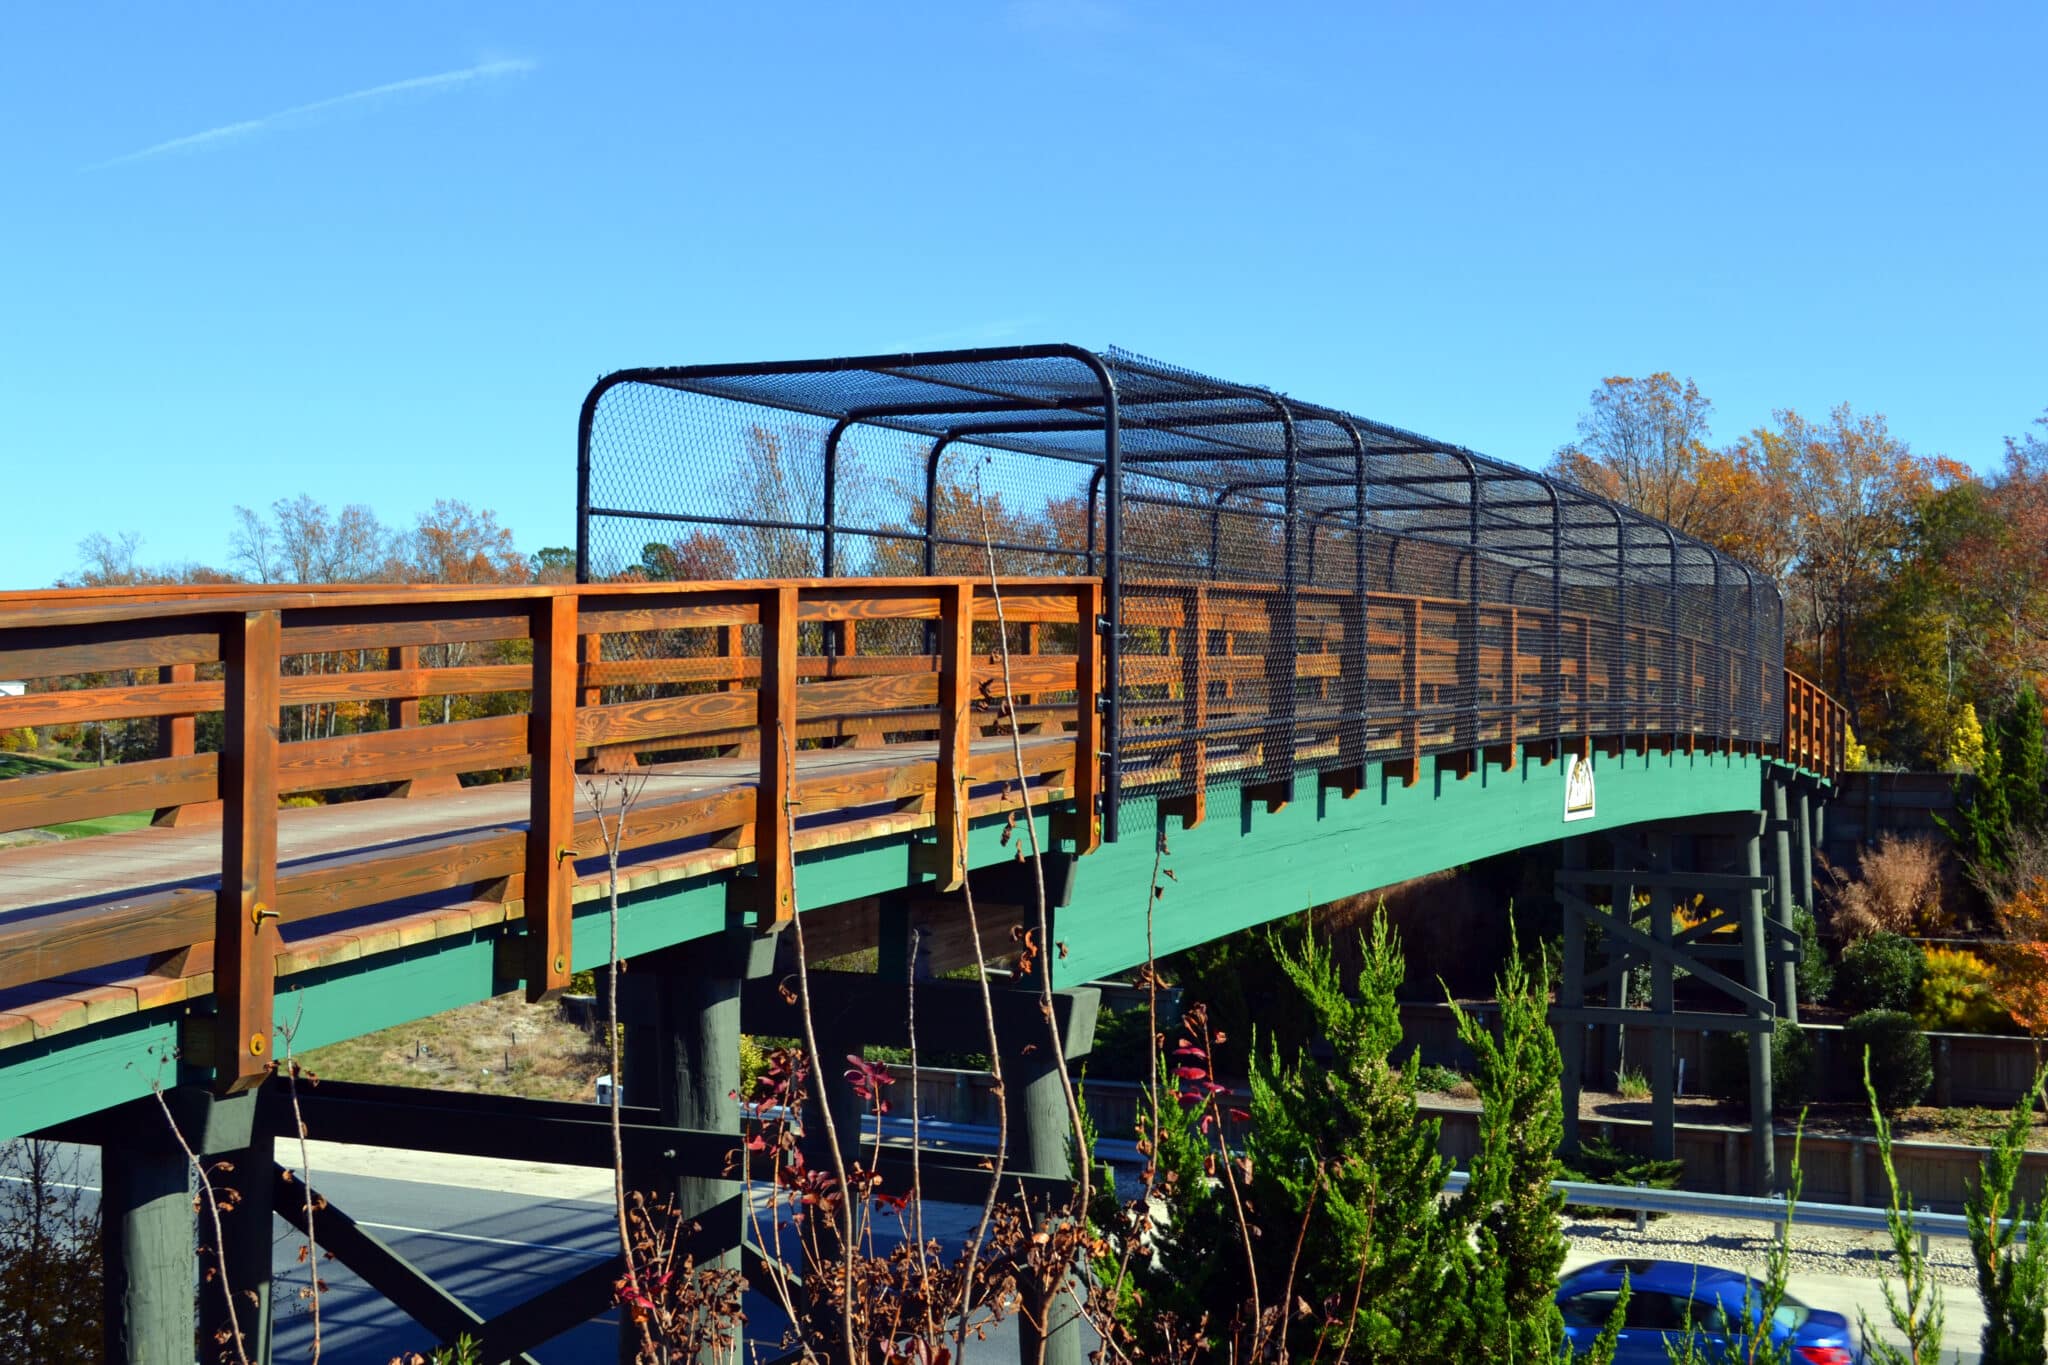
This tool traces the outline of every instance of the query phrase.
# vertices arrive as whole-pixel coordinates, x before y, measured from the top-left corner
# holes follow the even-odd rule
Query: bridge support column
[[[739,1104],[731,1097],[740,1089],[741,995],[745,980],[768,972],[775,941],[740,928],[635,959],[620,984],[629,984],[630,1009],[621,1001],[628,1032],[625,1097],[629,1102],[656,1106],[662,1125],[734,1135],[736,1146],[740,1128]],[[653,1190],[651,1181],[628,1172],[628,1187],[674,1198],[679,1216],[713,1234],[714,1240],[696,1263],[703,1269],[739,1267],[745,1224],[741,1183],[699,1170],[672,1175],[667,1189]],[[629,1325],[621,1321],[620,1360],[633,1360],[638,1343]]]
[[[1764,1029],[1748,1033],[1751,1136],[1751,1163],[1752,1193],[1760,1196],[1772,1192],[1776,1185],[1773,1105],[1771,1031]],[[1770,996],[1764,893],[1753,889],[1746,894],[1742,936],[1745,966],[1745,985],[1758,996]],[[1762,876],[1762,828],[1765,822],[1760,818],[1743,840],[1746,870],[1753,879]],[[1771,1016],[1768,1004],[1752,1012],[1767,1021]]]
[[[1603,1088],[1619,1091],[1622,1073],[1627,1069],[1627,1023],[1623,1022],[1630,1005],[1629,993],[1632,971],[1637,959],[1611,932],[1603,942],[1607,963],[1607,1004],[1616,1021],[1602,1030],[1606,1040],[1602,1048],[1600,1081]],[[1609,913],[1613,924],[1626,928],[1633,928],[1635,882],[1618,867],[1609,887]],[[1617,864],[1627,860],[1616,858]]]
[[[1012,1168],[1028,1174],[1065,1178],[1069,1175],[1073,1128],[1051,1036],[1041,1027],[1033,1038],[1026,1029],[1004,1040],[1004,1084],[1008,1096],[1008,1145]],[[1042,1348],[1044,1365],[1082,1365],[1084,1355],[1079,1297],[1083,1288],[1071,1277],[1047,1299],[1027,1292],[1027,1301],[1019,1317],[1018,1342],[1020,1365],[1038,1365]],[[1083,1053],[1092,1041],[1092,1016],[1081,1039]]]
[[[199,1216],[200,1241],[211,1250],[202,1252],[201,1264],[214,1272],[202,1275],[198,1303],[202,1362],[235,1355],[230,1341],[238,1329],[250,1365],[269,1365],[271,1355],[273,1242],[276,1221],[273,1211],[273,1135],[257,1122],[258,1089],[211,1105],[205,1134],[191,1139],[199,1151],[219,1206],[220,1244],[216,1246],[211,1208],[202,1200]],[[235,1304],[230,1320],[222,1277]]]
[[[1814,896],[1814,848],[1816,841],[1816,819],[1820,803],[1815,800],[1810,782],[1801,781],[1797,793],[1798,873],[1796,885],[1798,903],[1810,913],[1815,913]]]
[[[1652,957],[1651,1011],[1653,1019],[1648,1031],[1652,1101],[1652,1157],[1663,1161],[1676,1158],[1675,1125],[1674,1031],[1671,1022],[1674,1009],[1673,928],[1673,890],[1668,876],[1653,883],[1651,893],[1652,936],[1662,952]],[[1657,830],[1646,836],[1653,869],[1668,874],[1675,870],[1672,835]]]
[[[1563,1097],[1561,1146],[1568,1152],[1577,1152],[1580,1142],[1579,1115],[1585,1057],[1586,1025],[1574,1017],[1564,1021],[1559,1032]],[[1567,907],[1562,910],[1562,964],[1558,990],[1560,1007],[1575,1012],[1584,1006],[1585,925],[1582,917]],[[1583,870],[1587,862],[1584,837],[1573,837],[1562,840],[1561,865],[1571,871]]]
[[[1767,778],[1770,796],[1769,824],[1774,861],[1773,874],[1773,912],[1777,923],[1787,931],[1795,931],[1793,884],[1792,829],[1789,813],[1788,784],[1781,778]],[[1780,1017],[1796,1024],[1798,1020],[1796,961],[1781,952],[1774,974],[1773,997]]]
[[[194,1296],[195,1239],[189,1162],[158,1116],[142,1113],[128,1138],[101,1146],[101,1212],[104,1250],[103,1360],[129,1365],[160,1365],[191,1360],[197,1324]]]

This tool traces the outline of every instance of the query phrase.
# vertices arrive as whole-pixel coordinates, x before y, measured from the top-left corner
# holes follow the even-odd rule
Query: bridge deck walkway
[[[131,1014],[162,1020],[174,1004],[222,1022],[204,1048],[222,1085],[252,1084],[266,1072],[274,989],[287,977],[344,963],[402,975],[404,950],[466,934],[492,964],[493,978],[537,998],[562,988],[594,946],[579,906],[604,895],[605,819],[591,795],[638,789],[621,852],[625,892],[672,884],[701,913],[717,902],[770,930],[795,915],[798,860],[831,864],[803,896],[811,907],[892,891],[950,892],[977,866],[1015,855],[1004,834],[1028,788],[1043,840],[1077,855],[1096,849],[1106,772],[1192,829],[1217,778],[1234,777],[1271,813],[1304,788],[1364,789],[1368,770],[1405,788],[1582,752],[1770,757],[1826,775],[1840,753],[1839,707],[1786,673],[1782,738],[1710,729],[1731,696],[1761,697],[1782,666],[1668,630],[1607,631],[1591,617],[1517,605],[1319,591],[1293,616],[1285,593],[1256,585],[1149,585],[1127,605],[1130,648],[1115,680],[1106,677],[1099,579],[838,579],[521,588],[204,588],[0,595],[0,674],[34,681],[27,694],[0,698],[0,729],[155,722],[156,756],[0,781],[0,833],[158,808],[158,826],[68,843],[0,848],[0,1052]],[[1402,818],[1447,821],[1428,841],[1433,859],[1498,843],[1504,810],[1405,803]],[[1110,705],[1122,712],[1121,752],[1105,753]],[[323,792],[329,804],[298,810],[282,799]],[[515,779],[458,789],[458,773]],[[666,923],[667,943],[709,930]],[[450,718],[438,699],[476,699]],[[1725,810],[1725,791],[1692,803]]]

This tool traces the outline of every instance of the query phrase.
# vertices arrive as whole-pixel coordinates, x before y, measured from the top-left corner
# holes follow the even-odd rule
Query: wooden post
[[[460,777],[451,773],[408,779],[398,783],[390,794],[392,798],[405,799],[454,794],[461,790]],[[388,729],[414,729],[419,726],[420,700],[416,697],[393,698],[386,703]],[[387,648],[385,665],[387,669],[409,671],[420,668],[420,649],[415,645]]]
[[[196,750],[196,716],[185,715],[159,717],[156,758],[190,757]],[[222,806],[218,800],[191,804],[156,808],[151,823],[161,826],[183,826],[220,821]],[[189,684],[196,681],[196,665],[187,663],[160,666],[157,680],[163,684]]]
[[[1198,585],[1188,589],[1183,602],[1184,624],[1181,632],[1183,707],[1184,722],[1189,732],[1182,749],[1182,778],[1187,791],[1180,801],[1183,828],[1196,828],[1206,818],[1206,798],[1208,741],[1203,732],[1209,723],[1208,640],[1211,627],[1207,587]]]
[[[797,740],[798,624],[798,590],[791,585],[766,589],[761,598],[761,659],[758,720],[760,765],[756,794],[756,871],[759,889],[758,928],[779,929],[795,917],[793,848],[789,837],[794,795],[794,753]]]
[[[1099,698],[1116,683],[1104,677],[1104,660],[1099,622],[1103,606],[1103,590],[1099,579],[1076,584],[1076,716],[1073,811],[1068,836],[1073,840],[1076,854],[1090,854],[1100,846],[1103,781],[1102,722]]]
[[[580,637],[583,662],[594,664],[603,661],[603,634],[594,632]],[[579,704],[584,707],[594,707],[602,704],[602,689],[597,686],[589,686],[582,689]]]
[[[418,725],[419,701],[418,697],[393,698],[386,702],[387,726],[392,729],[412,728]],[[407,671],[419,668],[419,647],[415,645],[387,648],[385,663],[387,669],[395,671]]]
[[[939,583],[940,618],[939,622],[938,733],[934,811],[936,856],[930,869],[937,879],[934,890],[956,891],[966,878],[965,821],[972,738],[974,584],[966,579]]]
[[[1457,674],[1463,704],[1454,728],[1454,747],[1468,754],[1480,744],[1480,615],[1476,603],[1465,603],[1457,609],[1457,631],[1458,641]],[[1459,773],[1463,777],[1477,761],[1460,766]],[[1471,571],[1477,573],[1476,559]]]
[[[277,758],[279,717],[281,624],[278,611],[245,613],[222,623],[222,656],[226,665],[224,746],[220,761],[220,785],[224,801],[221,876],[216,905],[214,978],[217,1018],[213,1034],[214,1083],[223,1094],[252,1087],[267,1074],[271,1063],[275,955],[280,943],[275,894],[278,796]]]
[[[746,656],[743,626],[730,625],[718,628],[718,650],[720,657],[731,660],[732,675],[717,683],[717,691],[724,692],[743,690],[743,674]],[[754,732],[746,735],[733,747],[727,751],[730,756],[740,757],[751,756],[757,752],[761,742],[761,734]],[[794,730],[790,741],[794,744]]]
[[[1517,766],[1520,627],[1519,610],[1511,605],[1506,608],[1503,653],[1505,706],[1501,738],[1505,753],[1501,765],[1504,770],[1511,771]]]
[[[195,752],[196,718],[190,715],[160,717],[156,757],[163,758],[190,756]],[[163,684],[190,684],[196,680],[196,665],[189,663],[161,666],[158,671],[158,681]]]
[[[1592,709],[1591,665],[1592,661],[1592,632],[1590,619],[1582,616],[1579,620],[1579,650],[1578,655],[1579,691],[1579,735],[1583,738],[1590,738],[1595,728]]]
[[[1421,721],[1420,630],[1421,602],[1411,597],[1401,602],[1402,624],[1401,697],[1405,717],[1401,730],[1403,786],[1414,786],[1420,780]]]
[[[568,986],[572,969],[572,924],[575,865],[572,850],[575,807],[574,764],[578,598],[570,591],[543,598],[533,609],[531,623],[534,651],[532,703],[529,722],[530,814],[525,850],[524,914],[527,955],[525,966],[527,1000],[534,1003],[554,997]]]

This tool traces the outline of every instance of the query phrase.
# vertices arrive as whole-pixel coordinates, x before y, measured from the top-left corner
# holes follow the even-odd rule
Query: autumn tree
[[[1787,641],[1811,672],[1832,678],[1834,689],[1860,727],[1861,670],[1853,665],[1854,641],[1907,545],[1913,512],[1922,499],[1968,474],[1952,461],[1919,457],[1890,432],[1882,415],[1860,415],[1843,403],[1822,423],[1811,422],[1788,408],[1775,414],[1775,427],[1755,429],[1737,448],[1737,456],[1774,494],[1789,540]]]
[[[1715,518],[1724,492],[1701,472],[1715,454],[1708,444],[1711,403],[1690,378],[1680,381],[1667,371],[1643,377],[1609,377],[1592,393],[1589,410],[1579,417],[1577,440],[1560,448],[1552,458],[1551,473],[1652,516],[1688,533],[1705,539],[1716,531]]]
[[[2048,442],[2033,434],[2007,442],[2004,467],[1981,485],[1972,485],[1976,515],[1939,547],[1938,565],[1951,594],[1954,614],[1963,625],[1963,662],[1978,697],[2002,703],[2027,684],[2048,691]],[[2036,424],[2048,429],[2048,416]]]
[[[235,528],[230,537],[231,560],[254,582],[329,583],[388,581],[401,576],[394,555],[393,536],[367,505],[350,504],[335,515],[308,494],[302,493],[293,498],[280,498],[272,504],[269,519],[246,507],[234,508]]]
[[[638,567],[640,576],[649,581],[720,581],[739,577],[737,557],[731,545],[719,534],[704,529],[668,542],[651,542],[644,545]]]
[[[819,572],[812,534],[789,527],[816,523],[822,498],[812,481],[822,479],[822,460],[809,461],[792,454],[793,435],[756,424],[744,436],[744,451],[739,468],[704,491],[731,520],[724,535],[733,563],[732,577],[765,578],[803,578]]]
[[[403,538],[398,552],[407,578],[416,582],[448,584],[490,584],[525,583],[533,572],[527,558],[518,552],[511,531],[499,524],[492,509],[478,509],[461,500],[437,499],[430,511],[420,514],[413,530]]]

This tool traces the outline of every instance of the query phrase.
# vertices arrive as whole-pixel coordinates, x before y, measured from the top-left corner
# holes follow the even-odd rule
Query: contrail
[[[482,80],[530,72],[537,64],[526,60],[498,60],[453,71],[395,81],[293,107],[168,140],[85,167],[89,171],[101,170],[254,133],[276,124],[340,107],[402,93],[439,91]]]

